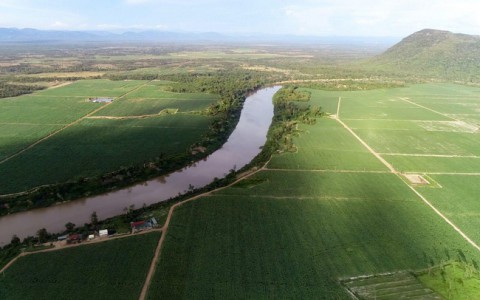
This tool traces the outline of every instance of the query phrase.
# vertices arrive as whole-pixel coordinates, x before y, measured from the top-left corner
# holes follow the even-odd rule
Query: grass
[[[412,274],[408,272],[401,272],[397,273],[377,276],[373,276],[365,278],[357,278],[345,281],[344,284],[347,288],[359,298],[365,300],[388,299],[409,299],[407,298],[430,300],[438,300],[439,298],[438,294],[427,288]]]
[[[453,300],[472,300],[477,299],[480,294],[480,275],[477,269],[471,265],[457,262],[455,262],[436,268],[431,269],[418,276],[419,280],[425,285],[433,289],[446,299]]]
[[[149,268],[160,234],[156,232],[89,245],[84,245],[68,249],[29,255],[21,258],[16,262],[0,276],[0,298],[5,300],[42,298],[43,299],[134,299],[138,298]]]

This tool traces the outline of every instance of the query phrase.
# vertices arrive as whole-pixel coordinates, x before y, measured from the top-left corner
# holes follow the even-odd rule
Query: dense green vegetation
[[[423,285],[412,273],[405,271],[389,274],[384,274],[365,277],[354,278],[350,280],[348,278],[343,284],[359,299],[365,300],[388,299],[409,299],[436,300],[440,299],[439,295],[432,290]]]
[[[415,33],[407,37],[381,55],[369,61],[366,67],[393,70],[402,70],[405,72],[417,77],[428,76],[458,80],[471,81],[478,81],[480,72],[480,57],[476,54],[480,52],[480,37],[461,34],[456,34],[446,31],[426,29]]]
[[[459,236],[414,198],[401,183],[397,181],[398,187],[410,200],[384,200],[376,195],[376,190],[371,191],[368,199],[343,198],[333,199],[328,191],[312,196],[303,194],[297,188],[290,195],[285,193],[275,199],[269,193],[261,194],[255,187],[249,190],[251,196],[236,196],[218,195],[187,204],[176,211],[166,239],[160,262],[149,295],[149,299],[168,298],[190,298],[194,295],[204,298],[230,298],[234,295],[243,298],[267,298],[271,297],[344,299],[346,294],[335,278],[414,268],[427,267],[430,259],[437,263],[443,258],[439,251],[455,251],[458,247],[469,249]],[[466,250],[469,257],[476,257],[472,250]],[[270,179],[277,189],[281,183]],[[343,188],[352,182],[344,180]],[[298,179],[297,184],[307,185]],[[356,186],[350,189],[354,195]],[[385,186],[385,194],[391,190]]]
[[[0,81],[0,98],[12,97],[31,93],[35,91],[43,89],[44,87],[37,85],[15,84]]]
[[[177,208],[167,233],[163,251],[149,295],[150,299],[163,298],[189,298],[195,295],[205,298],[228,298],[234,297],[257,298],[308,298],[343,299],[348,297],[339,279],[407,270],[419,270],[441,264],[453,257],[461,256],[472,265],[479,264],[479,253],[415,195],[400,176],[391,173],[335,119],[320,119],[302,124],[296,118],[290,134],[289,152],[275,154],[266,169],[231,187]],[[309,89],[310,101],[306,103],[293,101],[277,102],[277,116],[270,132],[271,137],[292,120],[288,118],[292,112],[301,117],[300,108],[316,105],[335,115],[341,97],[339,117],[388,161],[397,154],[426,154],[414,157],[420,160],[436,153],[447,153],[459,156],[478,153],[477,132],[465,132],[465,125],[459,124],[460,132],[452,131],[449,117],[401,99],[405,97],[416,104],[416,98],[429,99],[454,97],[457,106],[465,98],[472,109],[476,108],[479,90],[455,85],[419,85],[406,88],[357,92],[335,92]],[[448,183],[448,176],[426,173],[431,185],[413,186],[473,239],[478,240],[476,217],[479,211],[475,200],[477,176],[460,176]],[[280,92],[281,96],[294,90],[288,88]],[[386,131],[380,138],[374,134],[380,131]],[[289,111],[289,103],[295,103],[295,107]],[[450,165],[460,171],[462,166]]]
[[[21,258],[0,276],[0,299],[32,299],[36,298],[51,299],[136,299],[139,295],[147,274],[160,234],[155,232],[105,242],[49,252],[33,254]]]
[[[478,143],[480,88],[440,83],[413,85],[406,84],[452,79],[465,84],[478,84],[477,38],[425,30],[408,38],[383,55],[361,64],[355,60],[378,54],[357,49],[345,50],[267,46],[238,49],[233,46],[201,46],[83,47],[14,46],[0,51],[6,59],[0,67],[0,81],[8,84],[6,97],[17,84],[21,93],[84,78],[93,78],[19,97],[0,99],[0,161],[99,108],[95,113],[0,166],[2,181],[0,193],[19,191],[48,184],[25,195],[0,199],[0,214],[37,207],[125,186],[178,168],[204,154],[192,155],[192,149],[200,145],[212,151],[224,142],[235,125],[245,96],[257,87],[287,81],[275,98],[275,117],[262,153],[250,164],[258,166],[273,156],[266,168],[231,187],[177,208],[168,230],[162,254],[148,298],[312,298],[342,299],[348,297],[341,280],[355,276],[430,268],[432,277],[421,281],[442,294],[468,298],[468,292],[475,292],[476,278],[466,278],[455,268],[434,269],[457,256],[477,270],[480,255],[409,189],[407,178],[392,173],[334,118],[338,117],[398,171],[422,174],[431,184],[411,185],[477,243],[480,209],[477,202],[480,147]],[[147,240],[118,245],[119,241],[24,257],[0,279],[0,298],[14,299],[42,295],[45,285],[51,298],[79,288],[78,298],[137,298],[145,266],[152,256],[146,255],[159,238],[155,233]],[[129,208],[124,215],[102,222],[102,226],[126,232],[129,222],[153,215],[163,224],[170,206],[182,198],[136,210]],[[0,267],[36,240],[28,239],[22,244],[15,242],[0,250]],[[112,104],[90,103],[87,98],[103,96],[116,98]],[[206,191],[235,180],[233,172],[224,180],[215,181]],[[92,229],[91,224],[73,230],[84,233]],[[80,259],[62,254],[72,250]],[[34,58],[27,56],[32,50],[40,53]],[[86,277],[96,266],[100,271]]]
[[[0,199],[0,210],[1,214],[50,205],[56,202],[69,200],[122,187],[155,176],[176,170],[195,160],[201,159],[216,149],[227,139],[237,122],[243,101],[248,93],[268,81],[261,72],[235,70],[220,74],[192,75],[186,74],[171,76],[170,81],[136,81],[84,80],[54,89],[49,89],[33,95],[4,99],[0,104],[7,108],[1,112],[5,117],[0,134],[0,157],[7,160],[0,162],[0,172],[7,175],[0,188],[0,194],[14,194]],[[87,98],[114,97],[113,103],[93,103]],[[194,153],[192,149],[202,146],[207,151]],[[30,148],[25,148],[44,137],[48,138]],[[178,84],[171,80],[182,80]],[[27,109],[21,110],[28,102]],[[27,150],[11,157],[22,150]]]
[[[424,283],[424,285],[433,289],[446,299],[457,300],[465,300],[476,299],[480,293],[480,279],[479,266],[458,259],[458,260],[433,268],[429,268],[428,270],[421,273],[418,277],[420,281]]]

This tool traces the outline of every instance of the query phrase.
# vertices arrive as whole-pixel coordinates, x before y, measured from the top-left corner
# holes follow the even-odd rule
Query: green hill
[[[370,64],[379,69],[396,72],[409,73],[434,77],[453,79],[479,81],[480,79],[480,36],[475,36],[430,29],[424,29],[413,34],[405,38],[382,54],[369,61]]]

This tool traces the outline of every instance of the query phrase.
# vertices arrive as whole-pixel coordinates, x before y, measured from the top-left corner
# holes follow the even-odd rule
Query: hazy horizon
[[[259,34],[340,37],[401,37],[422,29],[429,28],[476,35],[480,34],[480,19],[476,16],[480,8],[480,3],[472,0],[442,1],[437,0],[423,1],[406,0],[401,2],[392,0],[375,1],[353,0],[300,0],[296,1],[286,0],[229,1],[211,0],[106,0],[101,2],[90,0],[81,1],[41,0],[0,0],[0,27],[15,28],[31,28],[47,30],[100,31],[118,32],[151,30],[189,32],[214,32],[224,34]]]

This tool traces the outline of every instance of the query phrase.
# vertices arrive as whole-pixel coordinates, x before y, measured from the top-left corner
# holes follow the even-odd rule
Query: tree
[[[72,232],[74,229],[76,225],[74,224],[75,223],[69,222],[65,224],[65,226],[68,232]]]
[[[15,246],[19,244],[20,244],[20,239],[17,235],[13,235],[11,239],[11,244]]]
[[[91,214],[90,219],[91,223],[94,227],[95,226],[98,224],[98,217],[96,212],[95,211]]]
[[[48,238],[49,238],[49,234],[45,228],[43,228],[37,231],[37,236],[39,240],[40,243],[44,243],[47,242]]]

